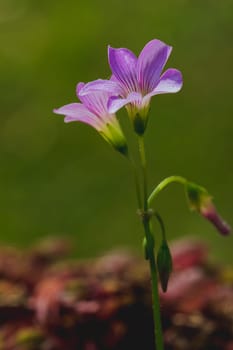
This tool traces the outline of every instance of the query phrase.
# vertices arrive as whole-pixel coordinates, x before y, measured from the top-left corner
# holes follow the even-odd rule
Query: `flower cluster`
[[[156,216],[161,226],[163,239],[157,254],[157,267],[154,263],[154,240],[150,225],[151,215],[156,213],[150,206],[152,199],[167,185],[172,182],[179,182],[184,185],[190,208],[196,211],[213,224],[221,234],[228,235],[231,230],[230,226],[221,218],[212,202],[211,197],[205,189],[179,176],[172,176],[165,179],[153,190],[149,198],[147,188],[147,170],[145,149],[143,136],[147,126],[151,98],[155,95],[167,93],[177,93],[182,87],[183,82],[181,72],[171,67],[162,73],[173,48],[160,40],[154,39],[145,45],[138,57],[130,49],[108,47],[108,60],[112,74],[109,80],[101,79],[86,83],[78,83],[76,92],[80,102],[72,103],[54,110],[55,113],[65,115],[65,122],[79,121],[91,126],[116,150],[127,157],[134,169],[139,212],[144,214],[142,222],[145,231],[144,244],[146,259],[150,260],[150,266],[156,266],[162,289],[166,293],[170,276],[172,272],[172,257],[167,242],[165,230],[162,220],[157,213]],[[133,158],[129,153],[126,139],[115,113],[124,106],[132,122],[134,130],[138,137],[138,142],[142,173],[141,177],[142,181],[141,185]],[[161,325],[157,325],[156,347],[163,350],[162,344]],[[154,309],[155,313],[159,308],[155,304]],[[154,282],[153,289],[157,288]],[[155,314],[153,318],[159,319]]]
[[[108,47],[108,58],[109,64],[112,74],[109,80],[101,79],[86,83],[78,83],[76,91],[77,96],[81,102],[72,103],[54,110],[55,113],[65,115],[65,122],[77,121],[85,123],[95,128],[100,135],[115,149],[128,158],[133,163],[131,155],[129,158],[127,142],[119,122],[115,113],[120,109],[125,106],[139,140],[142,140],[147,124],[151,98],[155,95],[167,93],[176,93],[183,87],[182,75],[179,70],[172,68],[167,69],[163,74],[162,72],[172,51],[172,47],[159,40],[155,39],[147,43],[137,58],[131,50],[124,48],[116,48]],[[211,197],[205,189],[180,177],[175,176],[165,179],[155,188],[156,195],[162,187],[162,183],[167,183],[179,180],[185,187],[185,188],[191,210],[195,210],[212,223],[216,227],[218,231],[224,235],[228,235],[231,230],[230,226],[222,220],[212,202]],[[157,261],[160,277],[164,290],[166,290],[168,281],[172,268],[172,262],[169,255],[169,250],[164,239],[164,243],[161,247]],[[147,179],[144,177],[144,190],[141,192],[140,185],[136,176],[136,184],[139,209],[146,212],[148,205],[147,191],[146,187]],[[139,141],[139,150],[142,166],[145,175],[146,161],[145,154],[142,155],[144,147]],[[143,191],[144,198],[144,208],[142,208],[142,204],[141,195]]]
[[[72,103],[54,110],[55,113],[65,115],[65,122],[78,121],[88,124],[95,128],[107,142],[108,142],[118,151],[127,156],[127,143],[119,123],[115,114],[121,107],[126,106],[129,115],[133,122],[134,128],[137,134],[142,135],[146,128],[151,97],[158,94],[171,93],[178,92],[182,86],[182,76],[179,70],[173,69],[168,69],[161,75],[163,69],[172,51],[172,47],[160,41],[155,39],[146,44],[138,58],[129,50],[125,48],[120,48],[116,49],[109,46],[108,51],[108,57],[109,63],[112,73],[110,80],[99,79],[85,84],[80,82],[77,87],[77,95],[81,103]]]

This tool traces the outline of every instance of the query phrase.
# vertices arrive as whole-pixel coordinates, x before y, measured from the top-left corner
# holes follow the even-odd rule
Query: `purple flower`
[[[80,94],[82,90],[85,86],[85,83],[78,83],[76,91],[77,95],[82,103],[72,103],[64,106],[57,109],[54,109],[54,113],[58,114],[65,115],[65,119],[64,120],[66,123],[74,121],[82,122],[91,126],[97,130],[102,137],[118,151],[123,154],[127,156],[127,145],[126,140],[120,126],[115,114],[109,112],[107,107],[107,103],[111,94],[106,91],[94,91],[85,96]]]
[[[231,227],[221,218],[212,202],[212,198],[209,194],[204,188],[193,183],[188,182],[186,186],[186,191],[188,199],[190,206],[191,209],[196,211],[200,213],[204,218],[211,222],[222,235],[226,235],[230,234],[231,230]]]
[[[151,97],[158,94],[171,93],[178,92],[182,86],[182,77],[181,72],[175,69],[171,68],[167,70],[161,75],[163,69],[172,51],[172,47],[156,39],[146,43],[138,58],[129,50],[125,48],[120,48],[116,49],[109,46],[108,51],[108,56],[109,64],[113,74],[110,80],[98,80],[88,83],[82,91],[83,95],[95,90],[101,90],[110,91],[113,96],[109,99],[108,106],[109,113],[114,113],[124,106],[127,108],[129,115],[132,119],[137,133],[143,134],[147,123],[147,116],[150,104]]]

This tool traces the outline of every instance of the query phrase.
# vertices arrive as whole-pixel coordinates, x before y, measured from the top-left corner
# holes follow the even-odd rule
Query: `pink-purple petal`
[[[54,109],[54,113],[58,114],[65,115],[64,121],[67,123],[69,122],[78,121],[85,123],[93,127],[98,130],[100,129],[102,124],[101,120],[99,120],[97,116],[88,110],[83,104],[77,103],[73,103],[66,105],[57,109]]]
[[[127,98],[119,98],[114,96],[110,97],[109,101],[108,102],[108,109],[109,113],[115,113],[120,109],[130,103],[136,103],[140,104],[141,100],[142,102],[142,97],[140,93],[133,92],[128,95]]]
[[[86,107],[82,104],[80,103],[72,103],[63,106],[57,109],[53,109],[54,113],[63,115],[67,115],[74,116],[80,113],[86,113],[87,111]]]
[[[101,120],[106,121],[106,119],[109,119],[109,113],[107,108],[107,104],[110,96],[113,94],[108,91],[102,90],[95,90],[89,89],[91,90],[86,90],[86,84],[90,86],[92,82],[87,84],[81,83],[78,84],[76,89],[78,97],[85,106],[90,111],[100,118]],[[99,80],[97,84],[99,88]],[[102,83],[104,81],[101,81],[101,85]],[[105,86],[105,81],[104,84]]]
[[[172,68],[165,71],[165,72],[161,77],[156,87],[154,88],[152,92],[148,94],[151,97],[158,94],[172,93],[176,93],[180,91],[182,87],[183,83],[182,75],[180,71]]]
[[[119,83],[111,79],[112,80],[97,79],[99,80],[92,81],[86,84],[80,89],[79,90],[77,85],[77,89],[78,97],[80,98],[85,95],[89,94],[96,91],[105,91],[113,95],[119,95],[122,91],[121,87],[120,87]]]
[[[110,98],[108,102],[108,109],[109,113],[113,114],[114,113],[115,113],[127,104],[128,104],[128,103],[127,99],[125,99],[121,98],[113,96],[111,97]]]
[[[85,84],[86,83],[81,82],[77,84],[76,89],[76,93],[77,97],[79,97],[80,91],[84,88]]]
[[[137,64],[137,78],[142,92],[147,93],[151,92],[156,86],[159,80],[160,75],[169,57],[173,47],[167,45],[160,40],[154,39],[145,45],[139,56]]]
[[[103,115],[107,114],[107,102],[109,97],[107,93],[105,92],[96,91],[82,96],[79,96],[79,98],[86,108],[91,112],[97,116],[101,118]]]
[[[114,76],[119,82],[126,93],[132,91],[138,91],[137,75],[136,72],[137,58],[133,52],[125,48],[118,48],[116,49],[109,46],[108,49],[108,58],[110,67]]]

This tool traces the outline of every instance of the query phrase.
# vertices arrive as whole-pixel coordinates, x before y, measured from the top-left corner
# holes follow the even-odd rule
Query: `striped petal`
[[[147,93],[151,92],[156,86],[159,80],[162,71],[170,55],[172,48],[159,40],[155,39],[146,44],[146,45],[141,52],[138,59],[137,66],[137,78],[142,92]]]
[[[66,105],[57,109],[54,109],[54,113],[62,115],[66,115],[64,120],[66,123],[75,121],[79,121],[87,124],[93,127],[98,130],[100,130],[102,126],[102,123],[100,119],[94,114],[87,109],[83,104],[79,103],[73,103]]]
[[[152,96],[160,94],[173,93],[179,92],[181,90],[183,83],[182,75],[180,71],[175,69],[168,69],[161,77],[158,82],[157,86],[151,92],[144,96],[143,101],[143,105],[147,105],[149,102]]]
[[[119,84],[118,81],[114,81],[113,77],[112,76],[111,80],[97,79],[99,80],[92,81],[86,84],[83,85],[86,85],[81,87],[83,88],[78,89],[79,84],[78,83],[77,89],[77,93],[79,98],[82,99],[82,97],[93,92],[100,91],[105,91],[112,95],[120,95],[122,91],[122,89]]]
[[[183,80],[181,72],[179,70],[171,68],[164,72],[160,79],[157,85],[152,92],[153,92],[153,95],[158,94],[171,93],[175,93],[180,91],[182,87],[183,83]]]
[[[124,90],[125,94],[134,91],[138,91],[137,75],[136,72],[137,58],[134,53],[129,50],[125,48],[120,48],[116,49],[109,46],[108,49],[108,56],[109,64],[113,74],[120,84]]]
[[[109,101],[108,102],[108,109],[109,113],[115,113],[120,109],[130,103],[140,104],[141,100],[142,102],[142,97],[140,93],[132,92],[125,99],[123,98],[113,97],[115,96],[110,97]]]

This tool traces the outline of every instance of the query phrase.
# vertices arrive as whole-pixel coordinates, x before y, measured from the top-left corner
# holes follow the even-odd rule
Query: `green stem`
[[[153,236],[151,232],[151,218],[148,212],[147,187],[147,168],[146,161],[144,140],[143,136],[139,136],[138,143],[139,141],[139,149],[140,157],[143,173],[144,202],[144,212],[142,218],[143,224],[146,240],[146,249],[147,253],[146,255],[149,261],[150,267],[152,290],[153,315],[154,321],[154,330],[156,350],[164,350],[163,338],[161,321],[160,308],[159,298],[158,283],[158,278],[157,267],[155,262],[154,251],[154,240]]]
[[[154,331],[156,350],[164,350],[163,335],[162,330],[160,310],[159,296],[158,285],[158,278],[157,267],[155,262],[154,251],[154,241],[150,228],[150,222],[147,218],[143,223],[146,238],[148,246],[148,248],[147,252],[150,266],[151,279],[152,289],[152,299],[153,309],[154,327]]]
[[[168,185],[171,183],[175,182],[178,183],[185,185],[187,182],[187,181],[184,177],[178,176],[170,176],[161,181],[157,186],[152,192],[148,199],[148,205],[150,206],[152,201],[154,200],[159,193],[161,191]]]

